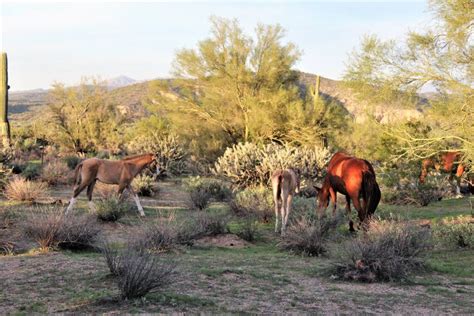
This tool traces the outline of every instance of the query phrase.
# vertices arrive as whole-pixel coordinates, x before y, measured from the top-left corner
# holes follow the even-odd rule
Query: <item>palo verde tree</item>
[[[50,142],[58,146],[63,150],[67,151],[82,152],[96,152],[103,149],[115,150],[119,150],[122,143],[122,136],[120,127],[124,122],[124,118],[115,106],[109,102],[107,88],[99,82],[95,80],[91,82],[84,81],[79,86],[73,87],[66,87],[62,84],[55,84],[49,96],[49,104],[45,120],[43,133],[45,138]]]
[[[176,134],[189,141],[192,152],[208,157],[217,157],[227,146],[241,142],[288,142],[290,128],[307,123],[303,120],[298,123],[295,121],[305,113],[305,103],[298,88],[298,74],[292,69],[299,58],[300,52],[294,45],[283,41],[285,32],[280,25],[257,25],[254,36],[245,35],[237,21],[211,17],[211,36],[207,39],[200,41],[195,49],[183,49],[177,52],[173,66],[176,80],[153,82],[147,107],[153,113],[165,117]]]
[[[419,91],[428,87],[436,89],[436,93],[426,101],[425,114],[418,125],[425,125],[415,129],[409,124],[401,124],[397,127],[384,128],[384,133],[396,140],[399,150],[395,156],[401,158],[418,159],[434,155],[440,151],[458,150],[463,153],[465,162],[472,165],[474,160],[474,3],[470,0],[432,0],[428,3],[433,14],[433,26],[422,33],[413,32],[409,33],[405,42],[401,44],[391,41],[384,42],[373,36],[364,38],[360,49],[353,54],[345,78],[354,90],[370,101],[387,101],[391,104],[413,106],[419,105]],[[419,132],[420,128],[424,131],[421,135]]]

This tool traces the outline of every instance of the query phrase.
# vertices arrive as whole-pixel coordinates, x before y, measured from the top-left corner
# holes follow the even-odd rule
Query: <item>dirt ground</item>
[[[404,283],[354,283],[338,281],[323,273],[330,263],[330,259],[323,257],[305,257],[292,255],[277,248],[278,237],[272,234],[270,224],[261,238],[250,244],[231,234],[222,237],[204,238],[191,247],[184,247],[178,251],[165,255],[165,259],[176,265],[173,281],[159,292],[148,294],[144,299],[132,301],[120,301],[115,279],[110,276],[107,266],[101,255],[96,252],[53,251],[45,253],[38,251],[34,243],[23,240],[14,219],[9,227],[0,227],[0,237],[7,237],[29,249],[23,254],[0,256],[0,314],[63,313],[67,314],[86,313],[122,314],[127,313],[173,313],[177,312],[204,313],[333,313],[350,314],[355,313],[380,314],[472,314],[474,310],[474,250],[454,250],[448,253],[433,253],[429,259],[434,268]],[[160,182],[158,195],[153,198],[142,198],[148,221],[173,212],[186,212],[187,195],[175,181]],[[124,241],[144,223],[135,214],[131,214],[115,224],[102,224],[104,234],[119,242]],[[434,205],[431,211],[452,209],[453,214],[468,212],[468,198],[455,202]],[[67,199],[70,188],[64,187],[52,191],[53,198]],[[77,208],[83,208],[87,205],[82,195]]]

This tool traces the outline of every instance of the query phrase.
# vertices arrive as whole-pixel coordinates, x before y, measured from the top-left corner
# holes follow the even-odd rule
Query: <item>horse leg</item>
[[[92,195],[94,187],[96,183],[95,179],[87,188],[87,190],[88,204],[91,211],[96,212],[96,209],[94,203],[92,201]]]
[[[133,190],[130,184],[129,186],[128,184],[127,188],[132,195],[134,199],[138,209],[140,216],[145,216],[145,214],[142,205],[140,203],[138,196]]]
[[[365,209],[363,209],[360,203],[359,197],[358,194],[356,195],[352,195],[351,197],[352,203],[353,201],[354,206],[358,212],[359,222],[359,227],[362,226],[364,226],[364,223],[366,218]]]
[[[285,234],[286,225],[285,218],[287,218],[287,208],[288,194],[287,190],[286,190],[282,188],[281,195],[282,202],[281,209],[281,235],[284,236]]]
[[[275,216],[275,233],[278,233],[279,218],[280,208],[279,203],[280,203],[279,199],[280,200],[278,192],[278,189],[276,184],[274,184],[273,191],[274,206]]]
[[[350,200],[350,196],[347,195],[345,196],[346,200],[346,213],[349,219],[349,230],[350,232],[354,232],[355,231],[354,226],[354,224],[351,218],[351,213]]]
[[[87,183],[83,182],[80,183],[80,184],[74,187],[73,193],[73,197],[72,197],[66,210],[65,211],[65,215],[67,215],[69,211],[71,211],[74,204],[75,204],[77,197],[88,185]]]
[[[292,198],[293,198],[292,194],[289,194],[287,197],[287,204],[285,216],[284,220],[284,224],[285,230],[288,222],[288,220],[289,214],[291,210],[292,202]]]
[[[331,187],[329,191],[330,193],[331,200],[333,204],[333,217],[334,217],[336,213],[337,203],[337,194],[332,187]]]

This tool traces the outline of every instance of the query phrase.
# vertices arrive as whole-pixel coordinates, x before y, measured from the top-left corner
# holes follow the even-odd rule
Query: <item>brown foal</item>
[[[99,181],[106,184],[114,184],[119,185],[118,194],[121,200],[124,189],[128,189],[134,199],[141,217],[145,215],[137,194],[132,190],[131,183],[136,175],[151,164],[156,161],[156,156],[151,153],[128,157],[118,161],[93,158],[87,159],[81,162],[75,169],[75,184],[72,198],[65,212],[67,214],[72,208],[78,195],[87,187],[87,196],[90,209],[95,210],[92,200],[92,195],[96,181]],[[158,175],[160,171],[158,163],[156,166],[156,174]]]
[[[299,193],[300,187],[300,182],[298,174],[294,170],[290,169],[283,170],[278,170],[274,171],[271,177],[272,188],[273,190],[273,195],[275,206],[275,232],[278,233],[279,219],[279,214],[281,218],[281,234],[284,235],[286,228],[289,214],[291,210],[292,199],[295,194]]]

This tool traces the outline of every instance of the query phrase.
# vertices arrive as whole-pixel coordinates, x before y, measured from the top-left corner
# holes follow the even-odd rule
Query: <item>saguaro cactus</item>
[[[320,77],[318,74],[316,77],[316,81],[314,87],[311,92],[312,92],[313,100],[313,110],[318,110],[316,109],[320,106],[319,102],[320,84]]]
[[[0,75],[1,79],[0,88],[0,135],[2,138],[4,147],[8,147],[10,143],[10,127],[8,119],[8,88],[9,90],[8,81],[8,73],[7,54],[4,52],[2,52],[1,59],[1,71]]]

